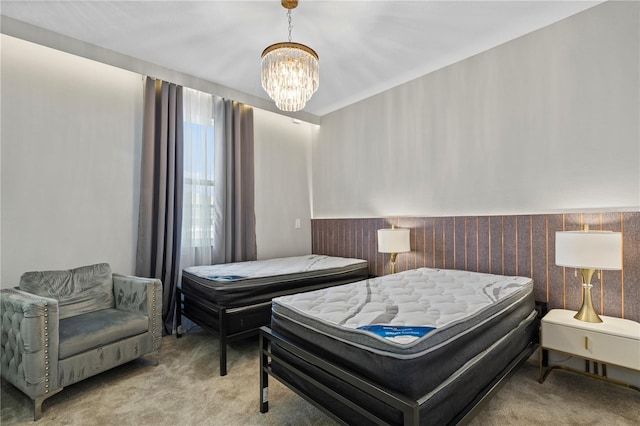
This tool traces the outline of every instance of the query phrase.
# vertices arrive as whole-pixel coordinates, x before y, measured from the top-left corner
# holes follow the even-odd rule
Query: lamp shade
[[[557,231],[556,236],[555,264],[560,266],[589,269],[614,270],[620,270],[622,267],[622,237],[620,232],[598,231]]]
[[[380,229],[377,231],[378,235],[378,252],[383,253],[393,253],[410,252],[410,230],[405,228],[394,228],[392,229]]]

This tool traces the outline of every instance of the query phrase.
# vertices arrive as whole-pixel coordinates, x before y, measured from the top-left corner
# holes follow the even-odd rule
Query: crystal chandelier
[[[287,9],[289,38],[287,42],[281,42],[268,46],[262,53],[261,79],[263,88],[275,102],[277,107],[283,111],[298,111],[304,108],[307,102],[319,87],[319,66],[317,53],[309,47],[303,44],[292,42],[291,37],[292,26],[291,21],[291,9],[297,7],[298,0],[281,0],[282,6]]]

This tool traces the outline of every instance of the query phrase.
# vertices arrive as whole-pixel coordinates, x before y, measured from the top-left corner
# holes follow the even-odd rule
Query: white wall
[[[338,217],[368,217],[402,215],[435,215],[513,214],[596,209],[640,209],[640,137],[639,2],[608,2],[483,53],[322,117],[319,137],[313,148],[313,216],[317,218]]]
[[[1,34],[2,87],[1,134],[1,288],[17,286],[21,273],[30,270],[69,268],[97,262],[109,262],[115,272],[134,273],[138,213],[142,98],[142,79],[140,75],[10,37]]]
[[[301,122],[295,123],[291,118],[256,108],[254,112],[256,232],[258,255],[259,259],[306,254],[311,252],[311,227],[310,223],[311,213],[311,150],[312,142],[317,135],[318,125]],[[295,220],[300,219],[300,228],[295,228]]]

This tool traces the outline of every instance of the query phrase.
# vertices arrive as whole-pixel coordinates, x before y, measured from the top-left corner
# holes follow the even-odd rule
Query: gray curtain
[[[253,108],[235,101],[225,100],[225,122],[226,170],[225,236],[225,262],[231,262],[255,260],[257,256],[255,225],[254,178],[254,157]]]
[[[136,275],[144,277],[161,279],[163,286],[162,314],[164,334],[172,334],[174,327],[176,292],[176,287],[180,278],[180,251],[182,216],[183,166],[183,130],[182,87],[176,85],[146,77],[144,91],[142,166],[136,266]]]

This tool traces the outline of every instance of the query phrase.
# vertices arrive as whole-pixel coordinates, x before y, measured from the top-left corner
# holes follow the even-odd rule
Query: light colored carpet
[[[159,367],[153,366],[150,360],[137,360],[66,388],[43,403],[43,415],[37,425],[206,425],[335,425],[332,420],[274,379],[270,378],[270,411],[265,414],[259,413],[259,367],[257,338],[232,343],[229,348],[229,371],[226,377],[218,376],[218,338],[197,328],[178,339],[174,336],[164,336]],[[537,382],[537,365],[531,360],[521,368],[472,421],[472,425],[537,425],[544,424],[567,425],[637,425],[640,418],[640,392],[563,371],[553,371],[543,385]],[[0,397],[2,426],[32,423],[32,401],[2,379]]]

